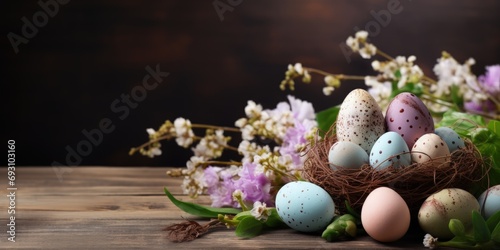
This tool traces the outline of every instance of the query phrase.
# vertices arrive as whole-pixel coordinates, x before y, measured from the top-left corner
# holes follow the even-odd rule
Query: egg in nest
[[[375,100],[366,90],[360,89],[355,89],[348,94],[341,105],[338,115],[336,125],[336,133],[338,141],[348,141],[357,144],[369,154],[373,145],[381,135],[385,133],[385,120],[382,112],[379,106]]]

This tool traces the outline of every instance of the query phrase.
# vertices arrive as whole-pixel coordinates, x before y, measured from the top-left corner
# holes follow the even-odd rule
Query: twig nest
[[[440,157],[419,163],[414,162],[407,166],[396,167],[392,166],[377,170],[368,164],[363,164],[361,168],[355,169],[338,167],[331,169],[328,159],[330,148],[337,140],[337,136],[333,133],[327,133],[324,139],[317,141],[313,147],[307,152],[307,158],[304,168],[304,175],[307,180],[324,188],[332,197],[336,204],[343,204],[347,200],[352,207],[359,210],[370,192],[379,187],[389,187],[396,191],[406,202],[412,211],[418,210],[423,201],[430,195],[445,188],[461,188],[467,190],[471,184],[479,181],[488,174],[480,154],[476,147],[469,141],[465,140],[465,146],[452,152],[450,157]],[[345,212],[343,205],[337,207],[341,212]]]

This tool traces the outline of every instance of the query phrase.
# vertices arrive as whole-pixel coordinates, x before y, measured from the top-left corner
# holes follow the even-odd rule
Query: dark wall
[[[442,50],[446,50],[462,62],[471,56],[478,62],[473,71],[482,75],[485,65],[500,63],[500,1],[407,1],[403,0],[339,1],[316,0],[308,1],[229,1],[238,4],[220,18],[213,5],[214,1],[94,1],[69,1],[57,9],[45,24],[39,13],[42,9],[37,1],[2,1],[1,46],[3,64],[1,68],[2,122],[2,142],[6,145],[8,139],[16,140],[18,165],[49,165],[56,161],[66,165],[67,147],[73,148],[86,137],[81,132],[99,128],[101,121],[109,121],[115,130],[103,135],[103,140],[77,165],[183,165],[190,155],[189,151],[177,147],[174,142],[164,143],[164,155],[153,160],[139,155],[128,157],[129,149],[147,140],[146,127],[157,127],[165,120],[182,116],[195,122],[230,126],[244,114],[243,109],[250,99],[272,108],[292,92],[281,92],[278,87],[288,64],[296,62],[337,73],[360,74],[372,73],[369,62],[356,56],[348,63],[338,46],[357,28],[377,21],[372,14],[387,10],[388,2],[398,2],[403,10],[390,19],[371,40],[383,50],[393,55],[417,55],[417,61],[427,74],[433,76],[432,69]],[[341,102],[346,93],[354,88],[363,86],[362,82],[346,82],[337,93],[329,97],[322,96],[322,80],[317,77],[311,86],[299,85],[293,95],[313,102],[317,111]],[[170,73],[157,87],[147,92],[147,96],[127,113],[122,97],[141,85],[148,66],[155,69],[157,64],[160,71]],[[32,21],[34,16],[39,18],[37,22],[42,25],[32,37],[20,44],[16,53],[8,38],[10,32],[21,35],[24,23],[23,16]],[[47,3],[55,0],[40,0]]]

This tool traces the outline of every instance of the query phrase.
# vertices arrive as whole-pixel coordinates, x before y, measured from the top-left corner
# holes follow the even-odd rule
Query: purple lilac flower
[[[288,129],[286,133],[279,151],[281,155],[285,156],[288,155],[290,156],[294,165],[296,165],[291,168],[296,168],[303,165],[303,159],[297,149],[308,143],[305,137],[307,133],[311,131],[312,128],[316,126],[314,109],[311,103],[297,99],[292,96],[288,96],[294,118],[294,127]]]
[[[234,185],[233,176],[227,173],[228,172],[221,169],[223,168],[208,166],[204,171],[204,176],[205,184],[207,187],[207,193],[209,194],[212,201],[212,207],[234,206],[237,205],[233,202],[232,195],[235,189]]]
[[[481,88],[485,90],[488,95],[498,100],[500,97],[500,65],[494,65],[490,66],[487,66],[486,69],[487,70],[485,75],[479,76],[478,81],[481,86]],[[490,100],[485,100],[480,103],[472,101],[464,103],[464,108],[468,111],[472,112],[477,111],[488,113],[496,110],[496,105]]]
[[[264,173],[256,173],[257,164],[250,162],[245,162],[242,167],[242,169],[239,174],[240,178],[234,182],[235,189],[241,190],[244,195],[244,200],[253,203],[259,201],[264,202],[268,204],[273,204],[273,201],[271,199],[270,190],[271,186],[270,182],[267,178]]]
[[[480,76],[478,79],[480,83],[488,93],[497,96],[500,94],[500,65],[491,65],[493,66],[488,66],[486,67],[487,71],[485,75]]]
[[[315,114],[314,109],[311,103],[309,102],[294,98],[293,96],[288,96],[288,99],[290,103],[292,112],[295,119],[301,122],[305,120],[314,120],[315,118]]]
[[[280,154],[284,156],[288,154],[291,158],[294,165],[302,165],[302,159],[300,154],[297,150],[297,145],[304,145],[307,141],[304,136],[308,131],[303,125],[302,123],[296,121],[294,127],[288,129],[286,133],[282,144],[279,150]]]

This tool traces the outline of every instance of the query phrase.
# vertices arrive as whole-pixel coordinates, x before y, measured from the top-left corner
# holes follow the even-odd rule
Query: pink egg
[[[420,137],[425,134],[434,132],[434,122],[429,111],[425,105],[415,94],[404,92],[399,94],[392,100],[387,109],[385,117],[388,131],[393,131],[401,135],[410,149],[418,139]]]
[[[361,220],[364,230],[374,239],[381,242],[392,242],[398,240],[404,236],[408,230],[410,225],[410,211],[404,199],[395,191],[387,187],[379,187],[370,193],[363,204],[361,214]]]

